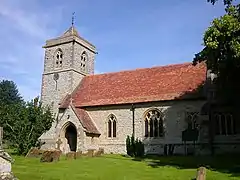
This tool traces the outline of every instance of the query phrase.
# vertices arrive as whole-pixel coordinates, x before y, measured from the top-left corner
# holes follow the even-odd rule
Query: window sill
[[[116,137],[107,137],[108,140],[118,140],[118,138]]]
[[[163,136],[161,137],[144,137],[142,138],[146,140],[147,139],[153,140],[156,139],[156,140],[159,139],[164,139],[166,137]]]

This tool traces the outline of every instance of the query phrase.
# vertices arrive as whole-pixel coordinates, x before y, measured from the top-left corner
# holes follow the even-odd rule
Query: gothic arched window
[[[86,71],[87,67],[86,67],[88,59],[86,52],[84,51],[81,55],[81,63],[80,61],[81,65],[80,63],[81,69],[81,70]]]
[[[186,112],[186,120],[188,124],[188,129],[196,129],[197,127],[197,121],[199,113],[197,112]]]
[[[155,109],[147,112],[145,116],[145,137],[162,137],[164,135],[163,126],[163,121],[160,110]]]
[[[108,137],[116,137],[116,130],[117,126],[116,128],[117,125],[116,118],[112,113],[108,118]]]
[[[61,49],[58,49],[55,55],[56,62],[55,60],[56,64],[57,69],[58,68],[61,68],[62,67],[63,59],[63,53]]]

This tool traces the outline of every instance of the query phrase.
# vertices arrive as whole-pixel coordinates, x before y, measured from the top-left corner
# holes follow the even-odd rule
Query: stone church
[[[86,151],[89,149],[96,149],[103,148],[105,153],[126,153],[126,148],[125,143],[127,135],[133,135],[143,141],[146,154],[162,154],[166,153],[166,148],[174,146],[173,154],[195,153],[209,153],[209,145],[218,142],[223,143],[216,148],[222,151],[237,149],[234,144],[225,145],[231,139],[233,143],[237,136],[236,123],[231,113],[210,113],[208,105],[211,100],[214,96],[214,92],[211,87],[213,76],[203,63],[193,66],[192,63],[186,63],[131,70],[94,75],[94,63],[97,52],[95,46],[80,36],[75,27],[71,26],[64,34],[59,37],[52,39],[46,41],[45,47],[44,71],[42,77],[41,99],[44,105],[50,105],[54,114],[56,119],[49,131],[43,134],[39,139],[44,142],[41,149],[51,149],[60,148],[64,154],[70,151]],[[191,134],[184,138],[184,131],[189,130],[196,130],[197,134],[196,138],[191,137]],[[212,124],[211,129],[209,124]]]

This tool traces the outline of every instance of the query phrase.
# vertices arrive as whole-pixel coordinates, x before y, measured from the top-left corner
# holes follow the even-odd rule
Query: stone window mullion
[[[236,133],[234,131],[234,124],[232,115],[230,115],[231,120],[231,124],[232,134]]]
[[[224,115],[225,119],[224,117],[225,125],[225,129],[226,135],[229,135],[228,129],[227,116],[225,113]]]
[[[222,116],[221,115],[217,115],[219,116],[218,120],[219,118],[219,134],[222,135]]]

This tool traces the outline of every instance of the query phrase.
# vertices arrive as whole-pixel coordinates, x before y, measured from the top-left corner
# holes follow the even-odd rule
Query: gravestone
[[[11,165],[14,161],[8,153],[3,150],[2,145],[3,133],[3,129],[4,128],[0,127],[0,180],[17,180],[16,176],[15,178],[11,170]]]

